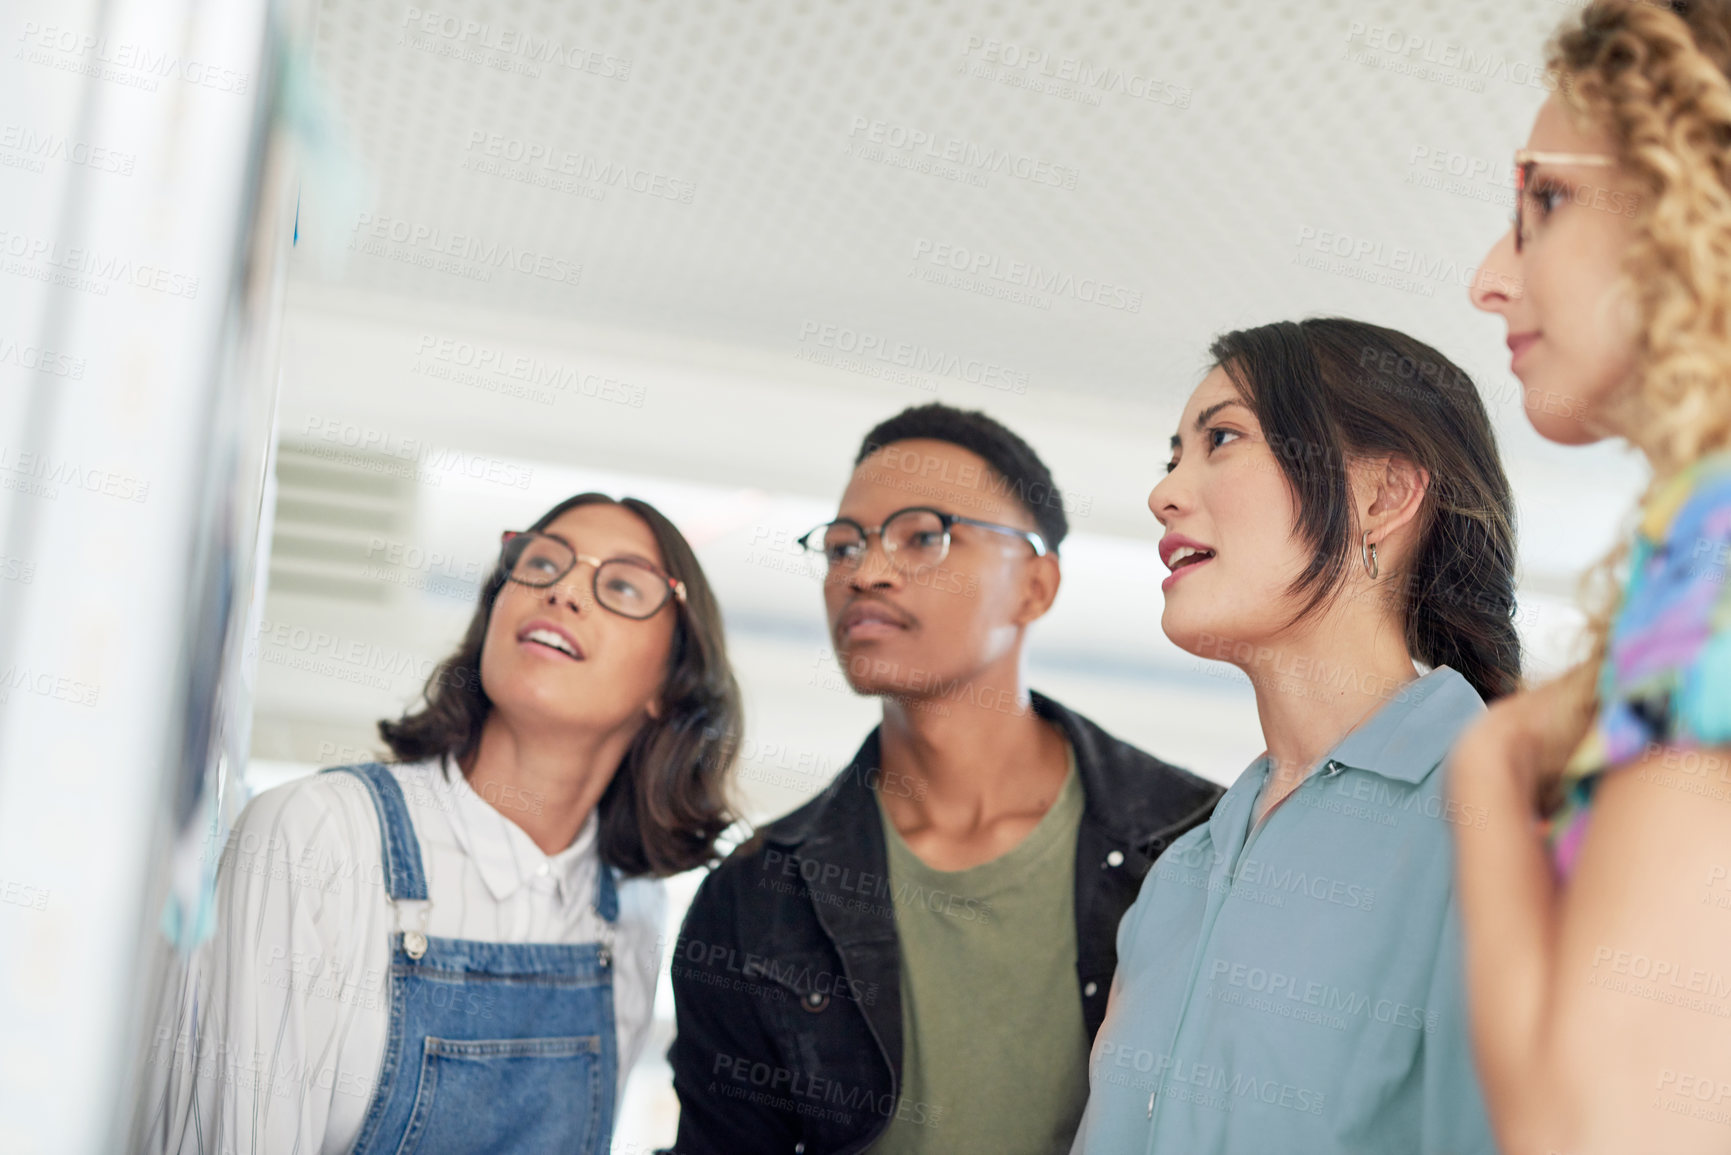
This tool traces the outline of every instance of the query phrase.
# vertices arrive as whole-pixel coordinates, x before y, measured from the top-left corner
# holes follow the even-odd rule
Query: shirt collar
[[[1409,784],[1419,783],[1443,759],[1465,726],[1486,709],[1480,696],[1459,672],[1441,665],[1429,673],[1390,692],[1389,701],[1338,743],[1328,756],[1328,760]]]
[[[598,835],[598,813],[593,809],[570,846],[553,855],[544,854],[524,830],[477,793],[461,770],[453,765],[446,768],[435,762],[431,777],[434,794],[445,796],[439,805],[449,817],[455,840],[474,863],[487,889],[497,901],[504,902],[525,885],[542,876],[542,866],[554,882],[560,900],[567,903],[593,900],[592,864]]]
[[[1450,667],[1441,666],[1391,692],[1388,701],[1336,745],[1311,771],[1325,774],[1335,765],[1371,773],[1396,781],[1416,786],[1441,762],[1464,728],[1485,708],[1481,698],[1464,677]],[[1263,784],[1270,765],[1266,750],[1250,764],[1210,815],[1207,827],[1216,846],[1232,842],[1232,823],[1237,822],[1236,834],[1241,841],[1250,827],[1252,804]]]

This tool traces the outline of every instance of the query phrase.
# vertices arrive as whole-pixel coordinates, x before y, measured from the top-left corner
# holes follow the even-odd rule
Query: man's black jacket
[[[814,800],[762,829],[705,878],[688,912],[671,963],[677,1032],[668,1054],[681,1109],[676,1150],[680,1155],[836,1155],[866,1150],[898,1109],[916,1123],[943,1124],[927,1104],[899,1103],[902,1044],[898,939],[892,890],[874,787],[893,794],[907,785],[882,777],[875,728],[847,768]],[[1223,790],[1112,737],[1085,718],[1035,692],[1034,710],[1060,726],[1074,751],[1085,796],[1075,862],[1076,988],[1090,1040],[1101,1024],[1116,960],[1116,929],[1154,860],[1175,838],[1207,817]],[[982,916],[962,902],[950,911],[959,918]],[[1051,992],[1028,991],[1027,998],[1051,997]]]

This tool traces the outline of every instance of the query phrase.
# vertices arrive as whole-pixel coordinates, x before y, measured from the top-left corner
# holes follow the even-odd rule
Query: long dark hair
[[[1214,340],[1209,353],[1253,410],[1298,503],[1298,533],[1316,552],[1290,592],[1307,599],[1300,618],[1326,605],[1359,559],[1346,464],[1388,453],[1429,472],[1417,542],[1404,572],[1386,577],[1403,609],[1408,651],[1431,668],[1446,664],[1464,676],[1487,702],[1519,688],[1521,653],[1514,622],[1515,546],[1513,501],[1487,413],[1469,376],[1432,347],[1395,330],[1344,318],[1320,318],[1227,332]]]
[[[714,861],[716,838],[735,820],[726,798],[727,780],[737,753],[743,718],[739,690],[727,659],[720,610],[695,555],[678,529],[650,504],[634,498],[615,499],[599,493],[584,493],[562,501],[529,527],[541,531],[571,508],[593,504],[617,504],[633,512],[651,529],[670,576],[685,583],[687,597],[682,610],[675,603],[676,625],[662,701],[666,709],[639,731],[598,804],[600,857],[627,875],[668,875]],[[424,705],[395,721],[380,720],[377,730],[399,761],[416,761],[445,754],[462,763],[476,750],[491,704],[482,689],[480,659],[492,608],[507,579],[503,565],[494,566],[459,648],[434,670],[423,691]]]

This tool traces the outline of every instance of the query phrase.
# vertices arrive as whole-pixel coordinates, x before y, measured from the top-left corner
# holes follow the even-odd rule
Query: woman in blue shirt
[[[1486,413],[1469,378],[1435,350],[1398,332],[1346,319],[1319,319],[1227,333],[1210,348],[1215,366],[1187,402],[1167,472],[1148,502],[1166,532],[1163,629],[1178,646],[1203,659],[1232,662],[1253,682],[1266,749],[1228,791],[1210,818],[1164,851],[1118,931],[1119,962],[1106,1019],[1090,1056],[1091,1098],[1073,1150],[1088,1153],[1493,1153],[1467,1043],[1450,854],[1450,828],[1482,819],[1447,802],[1439,767],[1456,735],[1519,680],[1519,643],[1513,626],[1513,505]]]

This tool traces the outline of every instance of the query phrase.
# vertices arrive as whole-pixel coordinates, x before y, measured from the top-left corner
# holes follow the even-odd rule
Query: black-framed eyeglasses
[[[597,603],[620,616],[640,620],[654,616],[671,598],[682,604],[686,601],[686,586],[644,561],[627,557],[604,559],[578,553],[561,539],[534,531],[505,531],[502,535],[501,565],[507,579],[534,588],[547,588],[556,584],[581,562],[593,565],[592,593]]]
[[[1577,165],[1608,167],[1617,164],[1617,158],[1612,154],[1551,152],[1519,149],[1514,154],[1515,168],[1514,248],[1517,253],[1522,252],[1524,240],[1524,208],[1535,167],[1540,164]]]
[[[797,540],[806,552],[821,557],[828,572],[856,567],[864,558],[870,536],[877,535],[889,562],[916,570],[940,564],[947,556],[951,541],[951,527],[959,523],[1021,538],[1030,544],[1037,558],[1048,552],[1041,536],[1035,532],[948,513],[928,507],[909,507],[890,514],[878,529],[869,529],[848,518],[839,518],[815,527]]]

